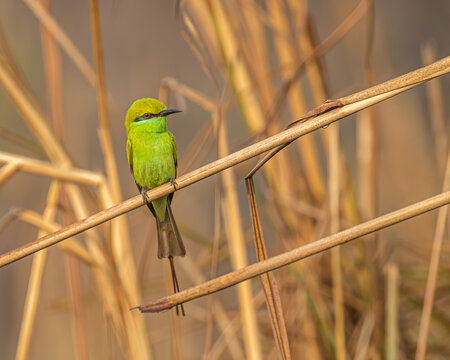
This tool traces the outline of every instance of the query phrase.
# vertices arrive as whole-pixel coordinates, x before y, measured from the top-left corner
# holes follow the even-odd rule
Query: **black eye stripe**
[[[151,118],[159,116],[157,115],[159,114],[146,113],[140,116],[135,118],[134,121],[134,122],[138,122],[144,120],[150,119]]]

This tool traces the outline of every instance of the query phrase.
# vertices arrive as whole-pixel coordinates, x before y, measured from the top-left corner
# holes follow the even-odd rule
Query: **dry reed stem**
[[[341,102],[346,101],[344,105],[330,110],[314,117],[308,115],[308,120],[270,137],[188,173],[177,178],[177,189],[181,189],[192,184],[267,151],[291,142],[303,135],[332,123],[356,112],[401,93],[431,79],[444,74],[450,72],[450,56],[435,63],[363,91],[340,99]],[[42,249],[93,227],[143,205],[142,196],[138,195],[108,209],[99,212],[49,235],[0,256],[0,268]],[[147,191],[147,196],[150,201],[174,192],[173,186],[168,183]],[[0,66],[0,81],[2,74]],[[75,196],[73,201],[77,201]]]
[[[399,282],[399,270],[396,264],[391,263],[386,266],[386,334],[385,338],[386,354],[386,360],[396,360],[398,357],[398,345],[399,347],[398,338],[398,298],[399,288],[398,290]]]
[[[219,252],[219,247],[221,227],[220,214],[221,202],[221,198],[220,185],[216,183],[215,190],[214,227],[211,255],[210,278],[215,278],[217,275],[218,258]],[[214,309],[216,297],[213,294],[209,299],[209,308],[207,320],[205,334],[206,332],[204,348],[202,360],[208,360],[211,349],[213,339],[214,321]]]
[[[62,83],[61,60],[59,55],[59,51],[52,36],[41,23],[40,29],[41,31],[41,44],[43,56],[43,61],[45,70],[47,89],[47,99],[49,100],[50,114],[53,129],[57,139],[63,142],[64,132],[62,98]],[[48,11],[49,9],[49,0],[39,0],[43,7]]]
[[[2,169],[6,174],[0,173],[0,184],[17,171],[22,171],[43,176],[47,176],[55,179],[83,184],[93,185],[98,186],[105,181],[103,174],[87,170],[74,168],[69,168],[65,166],[60,166],[44,161],[0,151],[0,163],[4,162],[6,165]],[[10,168],[7,173],[6,172],[6,167]]]
[[[243,268],[248,265],[243,231],[233,168],[228,168],[221,173],[222,177],[223,191],[224,200],[223,205],[225,229],[228,229],[227,234],[227,238],[230,250],[230,256],[233,269]],[[262,359],[261,347],[256,315],[256,311],[254,306],[251,285],[250,283],[244,283],[239,285],[236,289],[238,296],[246,355],[246,359]],[[226,122],[221,119],[221,109],[218,109],[216,114],[218,123],[220,124],[218,131],[218,156],[223,158],[229,154],[228,136]]]
[[[327,250],[363,236],[380,230],[450,203],[450,191],[440,194],[360,224],[340,232],[294,249],[260,262],[256,263],[180,292],[160,299],[149,304],[137,307],[141,312],[157,312],[167,310],[178,304],[193,300],[198,298],[226,288],[262,274],[268,272]]]
[[[272,1],[268,0],[267,3],[269,13],[272,13],[275,39],[275,43],[280,64],[285,70],[280,74],[285,82],[293,76],[293,71],[292,67],[287,68],[287,64],[295,63],[297,57],[294,49],[289,40],[289,23],[282,8],[284,3],[280,0]],[[305,136],[302,140],[296,144],[303,163],[305,168],[305,174],[309,189],[314,197],[319,203],[323,202],[325,195],[325,191],[324,178],[319,163],[315,141],[313,136]],[[306,112],[307,108],[300,83],[296,82],[290,87],[290,91],[287,94],[287,98],[291,112],[293,117]]]
[[[0,63],[0,81],[4,86],[7,93],[9,94],[19,110],[27,121],[33,132],[43,147],[48,157],[60,165],[67,165],[70,163],[69,159],[60,145],[55,139],[48,126],[41,112],[31,99],[29,94],[24,92],[24,90],[7,70],[4,65]]]
[[[269,272],[260,276],[264,291],[266,303],[271,320],[271,323],[275,338],[277,342],[279,354],[281,359],[291,359],[289,343],[281,302],[281,300],[276,280],[272,272]],[[259,215],[255,194],[254,184],[252,178],[246,178],[245,180],[251,216],[254,235],[254,240],[257,257],[257,261],[261,261],[267,259],[267,252]]]
[[[365,13],[372,0],[361,0],[358,4],[330,34],[308,54],[304,56],[295,64],[296,68],[292,75],[282,86],[274,103],[273,114],[277,114],[281,110],[284,103],[284,100],[289,92],[291,87],[298,79],[307,63],[322,56],[342,39],[347,33],[359,20]],[[291,67],[293,64],[289,64]]]
[[[231,358],[236,359],[244,359],[244,353],[235,333],[228,330],[229,326],[232,321],[224,309],[218,298],[214,306],[214,317],[224,339],[225,345],[229,350]],[[189,256],[186,256],[184,260],[180,264],[185,272],[190,278],[193,283],[206,282],[206,277],[196,264]],[[213,349],[211,349],[211,359],[212,357]]]
[[[340,227],[340,223],[339,219],[340,215],[340,186],[339,181],[340,177],[339,170],[340,161],[339,130],[339,123],[334,123],[329,128],[329,134],[328,138],[329,142],[328,151],[328,183],[329,201],[330,223],[330,234],[337,233]],[[343,285],[340,247],[336,247],[331,250],[331,268],[333,284],[334,324],[334,334],[336,350],[336,360],[345,360],[347,356],[345,336],[345,316],[343,298]]]
[[[355,354],[354,359],[357,360],[365,360],[372,357],[369,356],[370,344],[373,334],[375,326],[375,320],[373,312],[367,312],[364,319],[363,323],[361,327],[360,335],[358,341],[357,346],[355,350]]]
[[[24,305],[24,309],[21,324],[16,352],[16,360],[24,360],[28,358],[31,337],[33,328],[35,321],[38,302],[40,295],[41,286],[44,269],[46,261],[47,249],[34,255],[30,274],[27,292]],[[56,212],[60,188],[60,184],[55,180],[50,186],[47,196],[47,203],[43,215],[43,221],[52,221]],[[38,233],[38,238],[44,235],[46,232],[41,229]]]
[[[33,211],[29,210],[21,210],[16,213],[17,218],[34,226],[38,228],[41,232],[45,233],[49,233],[54,232],[61,228],[61,226],[54,222],[47,220],[39,214]],[[74,239],[57,244],[61,249],[74,256],[85,263],[90,266],[98,266],[95,260],[89,252],[80,244]]]
[[[437,278],[441,253],[442,245],[445,235],[448,210],[448,206],[439,209],[433,241],[432,249],[426,285],[424,299],[418,337],[415,360],[421,360],[425,359],[427,346],[427,342],[433,306],[436,289]],[[442,191],[447,191],[450,187],[450,150],[447,156],[446,167],[443,184]]]
[[[167,100],[167,94],[168,90],[174,91],[176,92],[200,106],[206,111],[210,112],[214,112],[216,108],[216,103],[213,99],[197,90],[194,89],[184,84],[180,83],[174,78],[167,77],[162,79],[160,83],[159,94],[159,99],[164,102],[168,101]]]
[[[181,328],[180,323],[180,318],[177,307],[176,312],[171,312],[169,315],[170,325],[170,329],[169,333],[171,334],[170,339],[172,354],[171,358],[177,360],[181,360],[183,352]],[[171,271],[169,261],[164,260],[163,267],[164,267],[165,287],[166,293],[171,293],[173,290]],[[184,314],[184,308],[180,311]]]
[[[86,59],[71,40],[45,8],[36,0],[24,0],[24,1],[40,22],[52,35],[56,41],[73,61],[80,71],[92,86],[96,84],[96,77],[95,72]]]
[[[10,162],[9,162],[1,168],[0,173],[0,185],[1,185],[5,182],[11,177],[20,169],[20,165],[18,162],[12,161]]]
[[[444,110],[444,101],[442,93],[442,83],[437,79],[426,83],[426,89],[428,108],[435,140],[434,144],[438,166],[440,171],[444,171],[445,165],[445,152],[446,154],[449,140],[448,134],[448,130],[446,130],[446,126]],[[428,43],[421,49],[422,57],[422,63],[425,65],[432,63],[436,60],[436,48],[432,44]]]

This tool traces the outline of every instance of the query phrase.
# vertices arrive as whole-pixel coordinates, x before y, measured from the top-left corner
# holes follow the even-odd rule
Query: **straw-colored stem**
[[[341,255],[339,246],[331,249],[331,268],[333,283],[334,325],[334,330],[336,349],[336,360],[344,360],[347,358],[346,349],[345,323],[345,316],[343,298],[343,283],[342,278]],[[339,186],[339,167],[340,163],[339,152],[339,123],[334,123],[329,128],[328,163],[328,183],[329,199],[330,223],[330,233],[338,233],[340,226],[339,218],[340,214],[340,203],[339,199],[340,195]]]
[[[267,4],[269,12],[272,14],[275,29],[275,43],[280,64],[285,69],[281,74],[283,79],[286,80],[292,77],[293,69],[288,69],[285,65],[293,63],[297,58],[292,44],[288,41],[289,27],[289,23],[282,9],[282,1],[278,0],[268,0]],[[305,168],[305,174],[308,184],[309,189],[314,197],[319,203],[323,202],[325,195],[325,189],[324,178],[320,167],[315,140],[313,136],[307,136],[300,142],[296,143]],[[300,83],[296,82],[291,86],[290,90],[287,94],[287,98],[292,116],[295,117],[306,112],[307,108]]]
[[[5,182],[11,177],[19,170],[20,166],[19,162],[14,161],[13,162],[9,162],[0,169],[0,185],[1,185]]]
[[[437,277],[439,266],[439,261],[441,254],[442,245],[445,235],[448,210],[448,206],[439,209],[433,241],[432,251],[430,261],[422,311],[416,353],[416,360],[421,360],[425,359],[427,346],[427,342],[433,306],[436,289]],[[443,185],[443,191],[450,189],[450,150],[447,156],[446,168]]]
[[[435,141],[434,142],[436,157],[440,171],[444,172],[445,162],[445,155],[449,141],[448,131],[446,127],[444,108],[444,101],[442,89],[442,85],[439,79],[432,80],[426,84],[426,91],[429,113]],[[428,43],[422,48],[422,61],[425,66],[436,61],[436,48],[432,44]]]
[[[95,73],[91,66],[72,41],[48,12],[37,0],[24,0],[24,1],[39,20],[41,23],[52,35],[59,44],[66,52],[73,61],[80,71],[93,86],[96,82],[96,78]]]
[[[247,257],[244,237],[234,175],[234,171],[231,169],[223,170],[221,179],[223,184],[224,200],[223,208],[224,210],[224,221],[227,231],[227,238],[229,245],[232,268],[237,269],[247,266]],[[262,359],[261,347],[255,309],[252,294],[251,283],[241,283],[236,289],[238,295],[243,333],[247,359]],[[218,154],[220,158],[229,155],[228,137],[227,133],[226,122],[218,120],[219,125],[218,138]]]
[[[40,294],[42,280],[47,252],[46,250],[36,254],[33,259],[29,280],[28,288],[25,301],[23,314],[16,354],[16,360],[24,360],[28,358],[31,337],[36,315],[37,307]],[[43,216],[43,221],[52,221],[56,211],[58,195],[60,191],[60,186],[58,182],[53,182],[50,187],[47,197],[47,204]],[[46,232],[41,229],[38,233],[38,237],[43,236]]]
[[[0,151],[0,163],[3,162],[8,164],[4,166],[9,166],[9,170],[6,175],[0,174],[0,185],[7,178],[13,174],[13,172],[18,170],[52,178],[60,180],[93,185],[98,185],[105,181],[103,174],[87,170],[55,165],[45,161],[30,158],[23,156],[8,153]],[[2,178],[2,176],[7,176],[6,178]]]
[[[49,233],[54,232],[61,228],[59,224],[53,222],[48,220],[45,220],[42,216],[35,212],[30,210],[22,210],[16,213],[17,218],[34,226],[38,228],[43,233]],[[91,266],[98,266],[92,255],[81,245],[75,239],[71,239],[68,241],[62,242],[58,244],[58,248],[59,247],[73,256],[77,257],[80,260]]]
[[[387,265],[386,270],[386,335],[385,339],[386,349],[386,360],[396,360],[398,352],[398,297],[399,273],[398,266],[392,263]]]
[[[221,226],[220,218],[221,208],[221,193],[220,189],[219,184],[216,184],[215,193],[214,227],[213,242],[212,248],[211,255],[210,278],[215,278],[217,274],[217,270],[219,250],[219,245]],[[204,360],[208,360],[210,353],[213,339],[214,319],[214,313],[215,297],[213,294],[209,299],[209,308],[206,327],[205,333],[206,331],[204,350],[202,358]]]
[[[273,257],[219,277],[215,279],[180,292],[160,299],[152,303],[137,307],[144,312],[157,312],[167,310],[173,307],[177,304],[187,302],[237,284],[241,282],[292,263],[341,245],[358,238],[435,209],[450,203],[450,191],[437,195],[384,215],[308,244],[302,246]]]

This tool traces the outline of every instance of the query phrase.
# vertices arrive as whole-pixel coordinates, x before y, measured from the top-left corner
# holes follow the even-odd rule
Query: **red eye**
[[[143,115],[144,119],[148,119],[152,116],[148,113],[146,113]]]

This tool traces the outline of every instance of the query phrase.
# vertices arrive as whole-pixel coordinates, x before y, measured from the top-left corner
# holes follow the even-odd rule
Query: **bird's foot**
[[[145,204],[148,206],[150,203],[147,197],[146,191],[143,187],[141,190],[141,194],[143,198]]]
[[[171,179],[170,178],[170,182],[174,189],[175,190],[177,190],[177,185],[178,185],[175,178]]]

